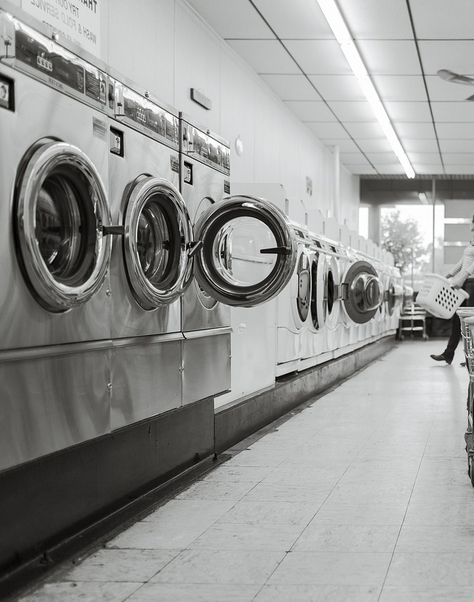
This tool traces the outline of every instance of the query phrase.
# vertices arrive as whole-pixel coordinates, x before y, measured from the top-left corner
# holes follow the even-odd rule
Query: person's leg
[[[451,333],[445,350],[442,355],[450,364],[454,356],[455,351],[459,343],[461,336],[461,332],[460,319],[456,312],[452,318]]]
[[[455,313],[452,318],[451,327],[451,333],[445,350],[439,355],[431,355],[430,357],[438,361],[445,361],[450,364],[454,357],[455,351],[459,343],[461,336],[461,325],[459,316]],[[474,307],[474,280],[470,280],[465,282],[462,288],[470,295],[468,299],[461,304],[461,307]]]

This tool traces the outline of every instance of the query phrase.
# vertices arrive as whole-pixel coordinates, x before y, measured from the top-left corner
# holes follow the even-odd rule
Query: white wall
[[[311,211],[320,210],[323,215],[335,214],[334,156],[240,58],[183,0],[102,0],[109,6],[102,13],[108,16],[108,42],[101,47],[105,48],[103,59],[117,71],[136,82],[167,103],[186,113],[231,142],[231,182],[261,182],[282,183],[289,198],[303,200],[311,218]],[[350,174],[341,165],[339,185],[340,204],[339,219],[353,229],[358,228],[359,178]],[[212,110],[208,111],[190,99],[190,88],[196,88],[212,101]],[[235,151],[235,141],[239,136],[245,149],[241,157]],[[312,180],[312,196],[306,190],[306,177]]]

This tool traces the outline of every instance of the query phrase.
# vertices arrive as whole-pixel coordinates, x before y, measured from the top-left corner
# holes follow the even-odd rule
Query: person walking
[[[474,215],[471,224],[471,239],[470,243],[465,249],[461,259],[451,270],[446,276],[446,278],[452,278],[451,283],[452,288],[457,289],[461,288],[469,294],[469,298],[462,302],[461,307],[474,307]],[[452,318],[451,333],[445,350],[440,355],[432,354],[429,356],[436,361],[444,361],[448,364],[452,363],[456,349],[459,343],[461,336],[461,326],[459,317],[456,312]]]

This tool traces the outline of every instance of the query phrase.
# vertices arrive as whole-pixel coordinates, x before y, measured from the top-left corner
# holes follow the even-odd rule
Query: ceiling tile
[[[432,123],[416,123],[398,122],[393,126],[398,136],[402,138],[419,139],[435,139],[436,137],[434,127]]]
[[[418,163],[421,164],[432,164],[441,163],[440,152],[431,153],[413,152],[408,152],[408,156],[412,164]]]
[[[347,135],[347,131],[345,129],[340,123],[336,122],[332,123],[328,122],[307,122],[306,125],[320,140],[325,141],[326,139],[343,138]]]
[[[413,166],[416,173],[420,175],[435,174],[443,174],[443,167],[441,163],[437,163],[435,164],[417,164]]]
[[[474,67],[472,57],[474,54],[474,40],[472,40],[473,35],[471,33],[470,40],[460,41],[423,41],[419,42],[420,53],[424,71],[426,75],[436,75],[437,71],[441,69],[447,69],[462,74],[469,75],[473,75]]]
[[[326,74],[343,75],[352,75],[352,72],[336,40],[307,40],[285,41],[284,44],[295,60],[304,72],[310,75]]]
[[[399,40],[406,39],[412,39],[413,35],[409,15],[404,2],[382,2],[379,0],[365,0],[362,2],[354,2],[354,0],[339,0],[338,4],[354,39],[395,39]]]
[[[340,153],[349,153],[360,152],[360,150],[356,144],[351,138],[348,137],[344,139],[324,139],[324,145],[328,147],[338,147]]]
[[[474,103],[468,102],[462,102],[458,103],[454,102],[432,102],[431,105],[435,120],[441,122],[465,122],[470,124],[474,123]]]
[[[321,97],[305,76],[302,75],[262,74],[262,78],[282,100],[287,101],[293,100],[308,101],[308,100],[321,101]]]
[[[313,82],[319,93],[326,101],[350,101],[365,100],[365,97],[355,75],[310,75],[309,79]]]
[[[444,163],[454,165],[470,165],[474,166],[474,153],[443,153],[443,159]]]
[[[462,153],[464,152],[469,153],[474,153],[474,138],[464,140],[456,139],[452,140],[448,139],[440,139],[439,143],[442,152],[445,153],[455,152]]]
[[[400,175],[405,174],[404,169],[400,163],[393,163],[389,165],[383,164],[375,164],[374,166],[379,174]]]
[[[357,175],[376,175],[377,172],[368,162],[363,164],[348,164],[344,163],[344,165],[352,174]]]
[[[364,153],[387,152],[391,152],[392,150],[391,146],[388,140],[384,137],[385,138],[366,139],[358,138],[357,142],[360,148]]]
[[[229,40],[228,43],[257,73],[301,74],[301,70],[297,66],[282,46],[280,42],[272,40]]]
[[[445,173],[448,174],[474,174],[474,166],[458,165],[445,164]]]
[[[419,39],[446,39],[450,40],[461,39],[472,39],[473,35],[474,11],[474,3],[470,0],[457,0],[453,1],[439,0],[410,0],[410,6],[416,27],[416,34]]]
[[[381,152],[379,153],[366,153],[368,160],[374,165],[387,165],[394,164],[398,162],[398,160],[394,152]]]
[[[350,135],[355,139],[370,139],[379,138],[386,139],[385,135],[379,123],[377,122],[367,122],[363,123],[349,123],[345,124],[345,126]]]
[[[328,104],[335,114],[339,121],[346,123],[353,122],[373,122],[377,120],[370,106],[367,101],[346,102],[334,101],[329,101]]]
[[[331,122],[338,121],[334,115],[323,101],[317,102],[307,101],[303,102],[297,101],[291,101],[284,103],[303,121],[324,121]]]
[[[221,37],[226,38],[259,39],[275,39],[275,35],[271,31],[271,30],[252,5],[248,0],[188,0],[188,2],[215,30]]]
[[[417,139],[403,138],[403,145],[405,152],[410,153],[410,152],[431,153],[438,153],[439,151],[437,141],[434,139]]]
[[[254,0],[253,2],[280,39],[334,39],[332,32],[317,2],[309,2],[306,0],[273,0]]]
[[[436,123],[436,129],[439,139],[451,139],[470,140],[474,139],[474,122],[470,123]]]
[[[365,65],[368,70],[373,76],[382,75],[416,75],[421,74],[421,69],[416,48],[414,41],[387,40],[359,40],[357,44]]]
[[[425,87],[422,76],[411,75],[407,76],[387,75],[379,75],[372,78],[379,95],[383,102],[388,101],[422,101],[426,102],[427,96]]]
[[[342,163],[357,164],[369,163],[368,159],[364,154],[360,152],[348,153],[344,152],[343,154],[341,151],[340,156]]]
[[[419,102],[385,102],[384,105],[392,123],[401,122],[409,123],[412,122],[417,122],[421,123],[425,122],[432,123],[432,117],[427,103]]]

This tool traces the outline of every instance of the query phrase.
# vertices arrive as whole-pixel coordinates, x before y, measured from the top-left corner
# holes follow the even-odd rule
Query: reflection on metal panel
[[[51,355],[46,347],[44,355],[27,356],[0,362],[0,381],[2,385],[2,393],[0,423],[0,470],[11,467],[66,448],[104,434],[110,431],[110,392],[108,388],[112,349],[87,349],[87,345],[82,345],[79,352],[72,350],[73,345],[68,345],[64,354],[58,345],[58,355]]]
[[[112,374],[113,389],[112,394],[111,420],[112,430],[116,429],[165,412],[181,406],[181,337],[178,332],[174,337],[170,335],[159,337],[137,337],[126,342],[114,341],[114,356]]]
[[[206,336],[185,340],[183,344],[183,405],[221,393],[230,389],[231,383],[231,345],[230,332],[216,336]]]

